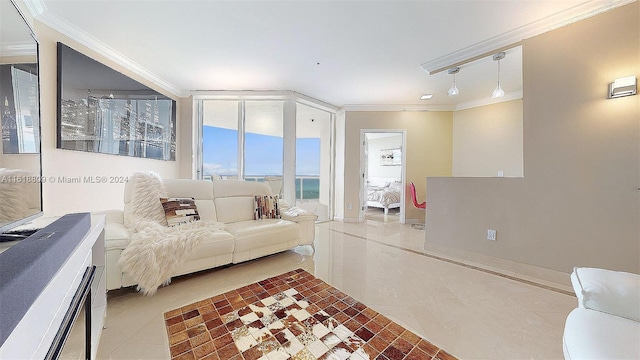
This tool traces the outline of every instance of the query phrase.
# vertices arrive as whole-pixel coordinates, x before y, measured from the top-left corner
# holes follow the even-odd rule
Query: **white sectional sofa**
[[[264,183],[233,180],[210,181],[206,180],[163,179],[162,184],[168,197],[177,198],[194,198],[201,220],[224,223],[224,230],[218,230],[197,245],[183,264],[174,272],[173,277],[233,263],[238,263],[291,249],[300,245],[312,245],[314,240],[316,215],[298,208],[290,208],[287,203],[280,201],[281,219],[268,219],[254,220],[254,195],[271,195],[270,185]],[[132,235],[131,229],[126,226],[126,217],[131,215],[131,207],[136,195],[135,176],[125,185],[124,204],[124,211],[106,211],[107,221],[105,228],[107,290],[136,285],[136,281],[122,271],[118,261],[124,249],[130,244]]]
[[[640,275],[629,273],[593,268],[575,268],[571,276],[572,284],[578,300],[578,307],[571,312],[566,319],[563,338],[563,347],[565,359],[569,360],[584,359],[640,359]]]

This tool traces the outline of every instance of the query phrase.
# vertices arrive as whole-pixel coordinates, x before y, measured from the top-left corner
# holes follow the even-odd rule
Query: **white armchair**
[[[640,275],[593,268],[575,268],[571,276],[572,284],[578,300],[578,307],[571,312],[566,319],[563,340],[564,359],[640,359]]]

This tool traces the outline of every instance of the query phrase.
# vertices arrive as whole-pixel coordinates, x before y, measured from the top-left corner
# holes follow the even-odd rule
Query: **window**
[[[205,101],[203,105],[202,150],[202,172],[203,176],[211,176],[223,178],[237,178],[239,174],[238,171],[238,137],[239,101]]]
[[[247,92],[234,93],[216,92],[216,95],[195,95],[196,116],[201,128],[201,153],[195,156],[196,167],[203,178],[228,179],[238,178],[248,181],[264,181],[270,184],[274,193],[279,193],[290,203],[318,214],[320,220],[331,220],[333,144],[333,124],[336,108],[291,93]]]

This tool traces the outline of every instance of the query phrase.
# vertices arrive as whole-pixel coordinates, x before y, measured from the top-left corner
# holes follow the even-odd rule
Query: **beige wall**
[[[640,96],[606,100],[607,85],[616,78],[640,74],[640,45],[638,40],[640,3],[636,2],[620,8],[527,40],[523,42],[524,118],[524,179],[477,179],[461,178],[428,180],[427,243],[460,249],[567,273],[575,266],[591,266],[640,273]],[[486,241],[486,228],[497,229],[497,242]]]
[[[353,221],[358,219],[359,198],[360,148],[360,129],[389,129],[406,130],[407,135],[405,156],[406,166],[406,183],[405,196],[407,221],[414,220],[420,222],[424,222],[424,211],[413,208],[408,188],[409,182],[414,182],[419,196],[424,198],[426,191],[426,177],[431,176],[451,176],[452,122],[452,112],[416,112],[412,111],[380,112],[353,111],[346,113],[344,177],[344,219]],[[349,203],[353,204],[351,211],[347,208]]]
[[[456,177],[496,177],[499,171],[503,171],[504,177],[523,177],[523,100],[519,99],[500,103],[453,112],[453,149],[452,174]]]
[[[167,92],[119,65],[77,43],[39,22],[35,21],[35,31],[39,42],[42,145],[43,176],[57,180],[53,182],[48,182],[43,185],[43,200],[45,216],[54,216],[74,212],[94,211],[108,209],[119,209],[123,207],[123,195],[124,183],[93,184],[89,183],[61,183],[57,181],[58,177],[97,176],[117,177],[131,175],[134,171],[145,170],[155,171],[164,177],[178,178],[181,170],[177,161],[169,161],[153,160],[122,156],[90,153],[56,149],[56,85],[57,77],[56,42],[61,42],[168,96]],[[185,122],[181,120],[181,101],[177,100],[178,148],[176,156],[179,160],[183,155],[183,126]]]

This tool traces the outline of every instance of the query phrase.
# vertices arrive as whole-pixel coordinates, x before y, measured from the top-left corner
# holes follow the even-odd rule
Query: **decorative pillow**
[[[280,210],[278,204],[279,195],[255,195],[254,198],[254,220],[269,219],[280,219],[281,217]]]
[[[175,226],[184,223],[200,220],[200,219],[194,198],[160,198],[160,201],[164,210],[165,215],[168,226]]]
[[[395,181],[389,185],[389,191],[400,192],[402,188],[402,183],[398,181]]]

